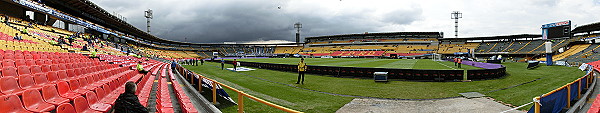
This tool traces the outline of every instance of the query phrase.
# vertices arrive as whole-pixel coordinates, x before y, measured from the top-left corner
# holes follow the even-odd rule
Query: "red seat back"
[[[7,76],[0,78],[0,92],[4,94],[13,94],[22,91],[22,90],[18,85],[16,78],[10,76]],[[19,95],[21,94],[16,94]]]
[[[43,87],[42,90],[42,94],[43,92],[42,96],[44,100],[50,100],[56,98],[61,98],[58,93],[58,90],[57,90],[55,85],[47,85]]]
[[[97,96],[94,92],[90,91],[91,92],[88,92],[85,94],[88,102],[89,104],[93,104],[97,102],[98,101],[98,97]]]
[[[61,95],[63,95],[71,91],[70,87],[69,89],[69,84],[67,82],[63,81],[59,82],[58,81],[57,86],[58,94]]]
[[[42,85],[48,84],[49,79],[48,81],[47,77],[45,73],[37,73],[33,75],[33,76],[35,83],[35,84]]]
[[[66,104],[62,104],[57,107],[56,112],[57,113],[77,113],[72,105],[68,103],[64,103]]]
[[[57,74],[59,78],[59,80],[64,80],[68,79],[68,77],[66,71],[62,70],[60,71],[58,71]]]
[[[73,90],[79,89],[80,85],[78,80],[70,80],[69,83],[69,87],[72,91]]]
[[[50,67],[52,71],[57,71],[61,70],[58,64],[52,64],[54,65],[50,65],[52,66]]]
[[[28,66],[36,65],[36,64],[35,60],[31,59],[27,59],[26,61],[25,59],[25,64]]]
[[[29,89],[34,87],[35,85],[35,83],[32,76],[26,75],[24,76],[19,76],[19,81],[18,79],[19,86],[23,89]]]
[[[24,59],[16,59],[15,61],[15,65],[18,66],[25,66],[26,64]]]
[[[97,97],[99,100],[105,97],[106,93],[105,93],[104,89],[103,89],[99,87],[99,88],[94,89],[95,94],[96,92]]]
[[[2,76],[6,77],[8,76],[17,77],[18,75],[17,76],[17,71],[15,67],[9,66],[7,67],[3,67],[2,72]]]
[[[43,65],[42,65],[41,69],[42,67],[42,72],[48,72],[52,71],[50,67],[50,65],[45,64]]]
[[[38,73],[43,73],[41,66],[37,65],[34,65],[30,66],[31,73],[35,74]]]
[[[30,68],[28,66],[22,65],[24,66],[18,66],[18,74],[21,75],[30,75],[31,73]]]
[[[59,79],[58,74],[57,76],[57,72],[53,71],[49,72],[46,72],[46,74],[48,81],[53,83],[54,82],[58,81]]]
[[[19,97],[15,95],[3,95],[5,96],[0,96],[0,112],[3,113],[25,113],[29,112],[23,106]]]
[[[43,100],[41,95],[39,91],[38,90],[30,89],[31,90],[26,90],[23,94],[23,105],[29,110],[37,112],[46,112],[53,109],[45,109],[48,108],[54,108],[54,105],[47,103]]]
[[[80,96],[78,97],[77,97],[73,100],[75,111],[79,113],[86,111],[89,109],[90,109],[89,106],[89,104],[86,99]]]

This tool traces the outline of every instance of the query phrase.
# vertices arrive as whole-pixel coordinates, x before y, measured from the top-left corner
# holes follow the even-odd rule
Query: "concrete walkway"
[[[485,98],[474,98],[470,99],[462,98],[457,98],[434,100],[424,100],[420,101],[408,100],[397,100],[375,99],[360,99],[358,98],[353,100],[349,103],[340,108],[336,113],[498,113],[507,110],[511,109],[511,107],[506,106],[489,99]],[[506,113],[524,113],[521,111],[516,111],[514,110]]]

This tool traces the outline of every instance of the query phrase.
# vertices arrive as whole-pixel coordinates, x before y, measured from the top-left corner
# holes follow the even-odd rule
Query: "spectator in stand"
[[[88,46],[87,48],[88,45],[87,44],[83,46],[81,50],[84,51],[89,51]]]
[[[236,71],[237,71],[237,62],[235,58],[232,64],[233,64],[233,70]]]
[[[134,82],[130,81],[125,84],[125,92],[119,95],[119,96],[115,102],[113,113],[148,113],[148,110],[140,103],[138,98],[136,94],[135,96],[136,89],[136,85]]]
[[[301,60],[298,64],[298,72],[299,76],[298,74],[298,79],[296,83],[297,84],[299,84],[301,79],[302,79],[302,83],[301,81],[302,85],[304,81],[305,72],[307,68],[306,63],[305,63],[303,58],[301,58]]]
[[[146,73],[146,72],[143,67],[142,65],[142,61],[139,61],[136,67],[136,68],[139,72]]]
[[[171,68],[174,69],[176,69],[177,63],[176,59],[175,61],[174,59],[171,64]]]
[[[15,33],[14,40],[22,40],[22,36],[19,36],[19,33]]]

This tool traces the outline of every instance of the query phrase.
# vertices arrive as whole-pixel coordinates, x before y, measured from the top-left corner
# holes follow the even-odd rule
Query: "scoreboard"
[[[571,35],[571,21],[569,20],[567,21],[565,21],[553,23],[542,25],[543,33],[544,36],[542,37],[545,39],[559,38],[566,37],[570,37]]]

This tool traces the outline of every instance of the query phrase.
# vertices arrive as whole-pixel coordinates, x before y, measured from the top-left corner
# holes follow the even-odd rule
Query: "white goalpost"
[[[432,60],[435,61],[444,61],[440,58],[442,58],[442,56],[443,55],[439,54],[434,53],[433,55],[432,53]]]

